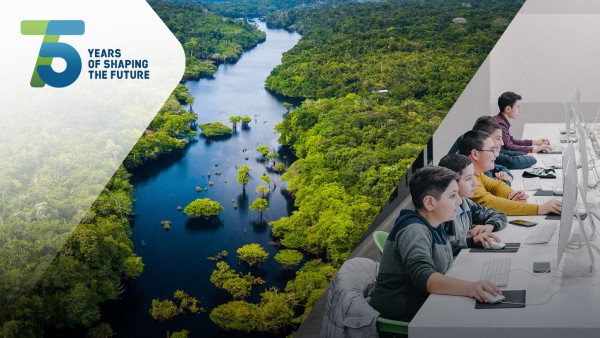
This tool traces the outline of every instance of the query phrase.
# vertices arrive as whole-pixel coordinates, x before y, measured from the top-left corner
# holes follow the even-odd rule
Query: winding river
[[[293,47],[300,38],[299,34],[277,29],[269,29],[263,22],[257,22],[259,28],[267,33],[267,40],[245,53],[237,63],[220,65],[213,78],[186,83],[195,99],[193,110],[198,113],[198,123],[219,121],[227,125],[230,115],[247,115],[253,119],[248,128],[237,127],[237,131],[229,139],[208,141],[201,136],[182,153],[161,157],[134,172],[135,202],[132,240],[137,254],[141,256],[145,265],[143,274],[127,287],[122,299],[106,306],[103,313],[119,337],[167,337],[166,333],[187,329],[192,337],[255,337],[276,336],[262,333],[250,334],[222,331],[210,321],[208,314],[211,309],[232,299],[225,291],[216,289],[210,282],[210,277],[216,262],[206,259],[224,250],[229,252],[226,262],[235,270],[245,273],[250,272],[267,280],[265,285],[255,287],[248,301],[257,302],[266,285],[284,289],[286,283],[295,276],[293,271],[283,271],[273,257],[279,249],[268,244],[272,240],[267,222],[290,214],[294,205],[285,193],[285,183],[260,160],[260,154],[253,149],[260,145],[266,145],[280,153],[280,160],[289,165],[295,158],[278,145],[274,127],[281,121],[286,110],[281,104],[285,101],[264,90],[264,81],[274,67],[281,62],[282,53]],[[175,290],[181,290],[199,299],[206,312],[198,314],[182,314],[164,322],[154,321],[149,314],[152,299],[172,299]],[[205,197],[218,201],[225,209],[217,219],[210,221],[189,218],[178,210],[178,206],[184,207],[194,199]],[[269,195],[270,209],[261,223],[258,213],[249,209],[249,205],[259,196],[254,188],[265,183],[258,178],[266,172],[278,185]],[[237,259],[236,249],[247,243],[259,243],[270,253],[269,259],[259,268],[249,268]],[[249,165],[251,178],[244,195],[241,185],[236,181],[237,173],[236,165]],[[161,220],[171,220],[171,230],[163,230]],[[197,186],[203,189],[199,192],[195,191]]]

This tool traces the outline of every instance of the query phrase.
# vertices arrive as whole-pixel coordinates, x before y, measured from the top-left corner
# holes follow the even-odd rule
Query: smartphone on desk
[[[535,222],[523,220],[513,220],[508,222],[511,224],[512,224],[525,227],[532,227],[538,224]]]

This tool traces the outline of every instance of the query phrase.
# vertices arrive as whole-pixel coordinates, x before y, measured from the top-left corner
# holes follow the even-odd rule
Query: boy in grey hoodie
[[[447,168],[428,166],[417,171],[408,184],[415,210],[402,210],[385,244],[374,290],[369,304],[385,318],[408,321],[412,319],[430,293],[464,296],[475,298],[480,301],[486,301],[484,290],[495,296],[502,293],[491,281],[484,280],[473,282],[453,278],[444,275],[453,262],[453,249],[442,224],[455,218],[458,208],[462,201],[458,193],[458,174]]]

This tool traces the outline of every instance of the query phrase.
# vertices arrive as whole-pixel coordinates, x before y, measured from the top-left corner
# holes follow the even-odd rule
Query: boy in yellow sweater
[[[501,211],[508,215],[542,215],[550,213],[560,214],[562,203],[555,199],[541,205],[527,203],[528,194],[527,196],[524,191],[515,191],[505,183],[501,181],[487,177],[484,172],[492,169],[499,151],[491,137],[486,132],[475,130],[471,130],[463,135],[462,139],[459,145],[459,153],[469,157],[474,165],[475,173],[474,177],[477,181],[477,186],[474,194],[471,200],[487,207],[496,209]]]

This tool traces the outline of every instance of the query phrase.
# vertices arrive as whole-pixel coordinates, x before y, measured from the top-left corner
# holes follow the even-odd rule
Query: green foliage
[[[237,128],[237,122],[238,124],[241,120],[241,117],[236,115],[237,116],[231,116],[228,121],[232,123],[232,128],[235,129]]]
[[[249,173],[251,169],[247,166],[246,165],[239,167],[238,170],[237,182],[243,185],[243,189],[245,192],[245,188],[250,178]]]
[[[246,115],[242,117],[241,116],[241,121],[243,126],[247,126],[252,120],[253,119]]]
[[[248,303],[244,301],[232,301],[225,304],[220,305],[211,311],[210,316],[211,321],[224,330],[234,330],[244,332],[252,332],[257,326],[257,322],[259,319],[256,315],[260,308],[255,304]]]
[[[305,309],[304,314],[294,321],[301,323],[311,310],[315,303],[323,293],[335,275],[337,271],[334,267],[319,260],[313,260],[305,264],[296,274],[296,278],[288,283],[285,290],[294,302]]]
[[[256,198],[249,207],[251,210],[259,212],[261,217],[262,217],[264,211],[268,211],[269,209],[269,204],[267,200],[263,198]]]
[[[153,299],[152,302],[151,308],[149,312],[153,319],[161,321],[165,320],[170,319],[178,314],[179,314],[179,310],[173,301],[167,300],[161,301],[157,299]]]
[[[317,98],[343,97],[350,93],[379,96],[387,95],[396,103],[413,98],[428,101],[435,100],[441,107],[452,106],[506,27],[493,24],[499,17],[510,21],[524,1],[471,1],[472,8],[465,8],[459,0],[453,1],[437,0],[425,2],[393,0],[380,3],[358,3],[327,7],[316,10],[312,8],[298,8],[268,15],[266,20],[281,27],[296,26],[304,36],[293,49],[284,54],[282,64],[274,69],[265,86],[290,97]],[[452,19],[459,16],[466,18],[468,23],[462,25],[453,24]],[[388,89],[388,94],[372,94],[382,89]]]
[[[212,200],[208,198],[200,198],[193,201],[184,208],[183,212],[191,217],[203,217],[218,216],[224,209],[219,202]]]
[[[260,185],[256,187],[255,191],[260,194],[261,194],[262,198],[264,199],[266,195],[270,192],[270,188],[264,185]],[[268,202],[266,205],[267,209],[268,207]],[[256,210],[254,209],[253,209],[251,210]],[[257,206],[258,208],[258,205]]]
[[[86,335],[86,338],[109,338],[114,336],[115,334],[113,331],[111,326],[107,323],[99,323],[89,330]]]
[[[194,100],[190,95],[188,87],[182,85],[178,85],[164,104],[148,127],[147,132],[141,137],[125,159],[123,163],[126,168],[132,168],[141,165],[150,160],[158,157],[159,155],[183,148],[189,143],[187,139],[198,134],[192,129],[192,125],[196,124],[197,114],[187,111],[183,105]]]
[[[177,38],[182,45],[186,55],[186,68],[183,81],[195,79],[212,75],[216,68],[211,62],[219,63],[237,61],[243,52],[255,46],[266,39],[266,34],[244,20],[236,20],[221,17],[207,11],[205,6],[193,2],[179,3],[160,1],[148,1],[153,9],[161,18],[166,25]]]
[[[284,269],[291,269],[298,265],[302,261],[303,257],[302,253],[296,250],[290,249],[285,249],[278,252],[274,257],[277,262],[281,263]]]
[[[234,270],[225,262],[222,261],[217,263],[217,268],[211,275],[210,281],[218,288],[222,288],[231,294],[235,300],[240,300],[249,296],[252,288],[255,285],[260,285],[266,283],[262,278],[253,276],[249,273],[245,275],[238,273]]]
[[[123,265],[124,273],[125,277],[134,279],[138,277],[143,271],[144,264],[142,262],[141,257],[132,256],[128,256],[123,263]]]
[[[265,145],[262,145],[254,149],[263,155],[263,157],[265,156],[269,153],[270,149],[269,147]]]
[[[173,297],[179,304],[178,306],[174,301],[169,299],[161,301],[153,298],[151,308],[149,312],[153,319],[161,321],[173,318],[175,316],[187,312],[196,313],[203,312],[206,310],[199,306],[199,301],[195,298],[190,296],[185,292],[181,290],[176,290]]]
[[[285,168],[285,164],[281,162],[277,163],[276,163],[273,168],[274,171],[280,173],[284,172],[286,167]]]
[[[170,338],[188,338],[188,335],[190,332],[186,330],[180,330],[182,331],[178,331],[171,333]]]
[[[240,260],[247,262],[251,266],[259,264],[267,259],[269,255],[260,244],[255,243],[251,243],[243,246],[237,249],[238,256]]]
[[[277,333],[284,329],[292,324],[294,313],[289,296],[283,293],[279,293],[276,289],[271,289],[261,294],[261,300],[259,304],[254,304],[243,301],[232,301],[219,306],[212,311],[209,318],[217,325],[225,330],[233,330],[245,332],[257,331]]]
[[[217,137],[230,136],[232,133],[232,128],[229,127],[220,122],[211,122],[213,123],[200,124],[199,126],[206,138]]]
[[[260,310],[257,330],[264,332],[271,332],[275,333],[279,332],[292,324],[292,321],[294,317],[294,312],[289,295],[283,293],[279,293],[276,289],[272,289],[261,294]]]
[[[267,184],[267,188],[268,186],[270,189],[271,179],[268,175],[263,175],[259,178]]]
[[[281,143],[292,147],[299,158],[282,177],[289,181],[288,188],[295,197],[296,210],[288,217],[272,222],[274,235],[281,237],[282,245],[318,254],[323,252],[334,265],[339,266],[347,257],[440,123],[505,28],[492,24],[498,16],[512,18],[521,3],[476,1],[471,8],[464,8],[459,1],[408,2],[391,1],[383,3],[349,4],[315,11],[311,9],[292,9],[281,15],[270,16],[269,20],[284,27],[293,23],[304,33],[303,38],[294,48],[285,54],[281,65],[274,69],[266,83],[268,87],[287,96],[311,98],[284,116],[284,121],[277,126]],[[460,34],[451,19],[458,16],[468,18]],[[379,89],[387,89],[389,93],[379,93]]]

